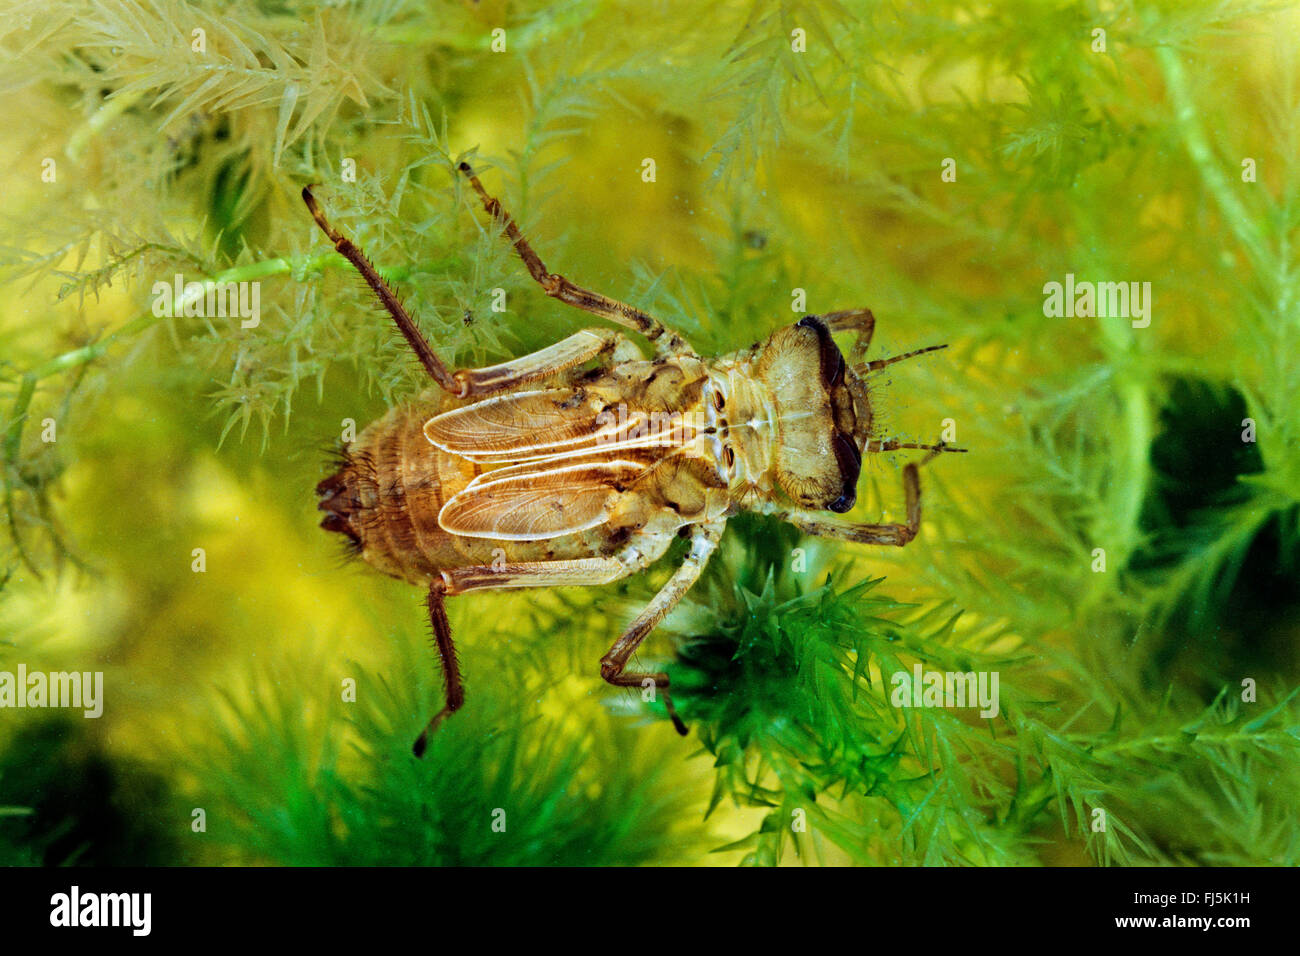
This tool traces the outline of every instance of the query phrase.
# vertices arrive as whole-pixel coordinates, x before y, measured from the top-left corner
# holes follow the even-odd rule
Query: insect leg
[[[460,594],[468,591],[494,589],[501,590],[533,587],[592,586],[611,583],[635,571],[617,558],[610,557],[554,561],[526,562],[495,565],[475,565],[444,570],[441,573],[449,594]]]
[[[477,397],[550,376],[599,356],[611,353],[635,354],[635,346],[623,336],[610,330],[596,329],[582,330],[551,346],[527,356],[486,368],[461,370],[452,373],[433,351],[391,289],[357,247],[333,228],[316,202],[309,187],[305,187],[302,195],[316,222],[334,244],[337,251],[351,262],[375,292],[430,375],[438,385],[459,397]]]
[[[538,587],[569,585],[597,585],[615,581],[649,564],[666,550],[672,538],[666,535],[657,554],[645,555],[643,562],[633,562],[617,557],[544,562],[526,562],[495,567],[491,565],[464,567],[444,571],[429,586],[427,602],[435,643],[441,657],[446,687],[446,704],[428,723],[414,744],[413,751],[418,758],[423,755],[430,735],[437,730],[443,720],[462,706],[464,695],[459,666],[445,609],[445,596],[476,589]]]
[[[602,679],[615,686],[626,687],[644,686],[644,682],[651,681],[662,693],[665,706],[678,732],[683,735],[689,731],[677,714],[668,692],[669,678],[664,672],[628,672],[624,670],[629,659],[644,639],[676,605],[700,576],[717,546],[726,522],[720,522],[698,526],[693,534],[691,550],[683,563],[642,612],[627,628],[600,661]]]
[[[489,367],[457,371],[453,376],[464,388],[463,397],[477,397],[543,379],[579,365],[593,358],[611,355],[617,360],[620,355],[640,355],[633,343],[621,333],[606,329],[585,329],[537,352]]]
[[[540,284],[547,295],[641,333],[654,343],[659,354],[695,355],[694,351],[680,335],[643,311],[598,293],[577,286],[561,275],[550,273],[540,258],[523,236],[516,224],[497,199],[488,194],[468,163],[461,162],[459,168],[468,178],[488,213],[501,224],[533,278]]]
[[[467,566],[443,570],[441,576],[448,594],[459,594],[472,590],[570,586],[595,586],[614,582],[646,568],[664,554],[673,539],[673,535],[657,535],[649,538],[642,548],[630,548],[618,555],[608,557]]]
[[[441,387],[454,395],[461,395],[461,386],[434,352],[392,290],[357,247],[348,239],[333,228],[316,202],[309,185],[302,189],[302,197],[317,224],[333,244],[336,250],[356,268],[390,314],[404,337],[432,379]]]
[[[441,658],[446,690],[445,705],[428,723],[415,742],[413,752],[416,757],[422,757],[426,748],[428,738],[439,726],[444,719],[462,706],[464,701],[464,693],[459,664],[445,608],[446,586],[442,580],[435,580],[430,586],[426,601],[432,626],[434,639]]]
[[[874,334],[875,320],[871,310],[863,308],[833,312],[813,317],[821,320],[831,332],[844,331],[857,331],[857,338],[851,348],[849,358],[851,364],[857,364],[863,359]]]
[[[832,537],[860,543],[894,546],[904,546],[915,538],[920,529],[921,513],[919,471],[916,463],[909,463],[904,467],[903,474],[907,511],[907,523],[877,524],[862,524],[822,517],[822,512],[790,511],[776,512],[777,516],[793,524],[807,534],[825,537]]]

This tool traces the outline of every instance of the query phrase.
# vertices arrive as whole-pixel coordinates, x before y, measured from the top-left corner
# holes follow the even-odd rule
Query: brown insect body
[[[618,555],[635,535],[653,545],[656,558],[682,527],[718,521],[744,510],[769,510],[783,502],[848,511],[859,474],[861,449],[869,439],[871,419],[867,389],[825,332],[812,324],[780,330],[764,344],[707,363],[693,358],[627,361],[612,368],[560,377],[568,383],[543,389],[522,385],[491,399],[467,402],[434,391],[397,408],[367,428],[347,452],[343,469],[317,486],[327,529],[346,533],[365,562],[385,573],[425,587],[446,569],[506,563],[571,560]],[[640,565],[635,547],[623,566],[629,574]],[[853,449],[837,456],[836,443]],[[597,508],[575,507],[580,498]]]
[[[330,227],[307,189],[303,196],[321,228],[372,286],[439,387],[368,426],[345,453],[340,470],[317,485],[324,528],[345,534],[367,564],[427,589],[429,610],[448,682],[447,702],[415,744],[418,755],[431,731],[464,700],[444,605],[444,597],[476,589],[604,584],[641,571],[662,556],[678,533],[689,533],[693,544],[684,563],[600,662],[602,677],[618,686],[657,685],[680,732],[686,732],[671,705],[664,673],[629,673],[624,668],[637,646],[698,578],[719,540],[727,518],[744,509],[778,515],[810,533],[876,544],[906,545],[920,528],[919,484],[915,464],[903,470],[909,518],[905,524],[857,524],[822,516],[851,509],[864,453],[904,448],[944,448],[875,439],[866,373],[929,349],[868,363],[851,364],[832,339],[833,331],[857,331],[851,358],[861,359],[875,326],[869,309],[806,317],[746,350],[707,361],[651,316],[549,274],[508,217],[462,164],[489,212],[500,221],[533,275],[549,295],[640,332],[656,346],[657,356],[647,360],[631,340],[613,330],[585,329],[537,353],[487,368],[448,372],[357,247]]]

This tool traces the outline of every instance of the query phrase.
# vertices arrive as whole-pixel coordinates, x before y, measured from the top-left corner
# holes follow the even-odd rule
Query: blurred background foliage
[[[0,22],[0,89],[5,107],[0,378],[1,450],[0,669],[105,671],[106,711],[96,722],[51,711],[0,711],[0,861],[20,864],[223,863],[438,863],[1295,864],[1300,610],[1300,260],[1300,16],[1290,3],[1014,1],[955,3],[360,0],[342,3],[7,0]],[[468,704],[417,763],[408,744],[442,697],[418,592],[344,562],[317,523],[311,491],[348,418],[361,425],[423,388],[416,362],[303,210],[297,191],[311,181],[332,217],[394,282],[443,356],[460,364],[494,361],[550,343],[589,319],[542,296],[451,171],[470,155],[555,272],[659,314],[709,352],[742,347],[806,313],[869,305],[877,317],[876,355],[947,341],[950,351],[872,377],[882,435],[934,440],[947,418],[970,453],[926,465],[924,533],[897,552],[811,540],[765,520],[736,520],[707,576],[641,655],[669,665],[692,736],[678,739],[657,708],[599,681],[596,660],[669,569],[593,591],[474,595],[449,607],[468,680]],[[1000,672],[1001,714],[892,708],[888,675],[914,666]],[[174,277],[260,281],[261,321],[153,315],[151,288]],[[1066,277],[1153,284],[1153,320],[1045,317],[1043,285]],[[856,516],[868,521],[901,514],[900,455],[869,460]],[[507,290],[508,312],[491,312],[491,289]]]

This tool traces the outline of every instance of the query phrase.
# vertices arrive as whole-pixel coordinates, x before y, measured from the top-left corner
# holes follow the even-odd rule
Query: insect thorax
[[[846,371],[828,377],[820,365],[828,354],[811,331],[783,329],[759,346],[710,361],[684,356],[627,362],[471,401],[425,399],[395,410],[366,429],[346,455],[342,469],[318,488],[327,529],[342,532],[367,562],[395,576],[421,580],[449,566],[489,562],[502,552],[510,560],[561,560],[614,553],[638,535],[654,537],[782,500],[822,509],[857,481],[835,444],[843,433],[853,434],[853,409],[844,412]]]

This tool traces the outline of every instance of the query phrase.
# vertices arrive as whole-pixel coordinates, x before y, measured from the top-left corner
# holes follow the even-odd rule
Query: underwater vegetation
[[[103,672],[103,716],[0,703],[0,862],[9,864],[558,865],[1297,865],[1300,857],[1300,384],[1300,8],[1288,3],[1005,0],[989,3],[356,0],[352,3],[10,0],[0,21],[0,90],[6,114],[0,328],[0,672]],[[499,363],[597,323],[543,295],[455,171],[469,158],[553,270],[657,316],[711,355],[744,347],[807,315],[868,306],[877,320],[872,356],[949,345],[871,377],[879,433],[969,449],[925,463],[922,533],[903,549],[827,542],[760,515],[734,519],[704,577],[640,650],[638,667],[666,669],[690,736],[675,735],[662,704],[600,681],[598,658],[683,558],[682,542],[646,574],[600,588],[472,594],[449,604],[469,700],[415,761],[409,745],[444,693],[419,592],[348,562],[319,526],[312,491],[340,443],[428,382],[356,273],[323,240],[298,196],[309,183],[454,367]],[[854,519],[902,520],[902,467],[921,452],[866,456]],[[230,283],[223,309],[192,283]]]

